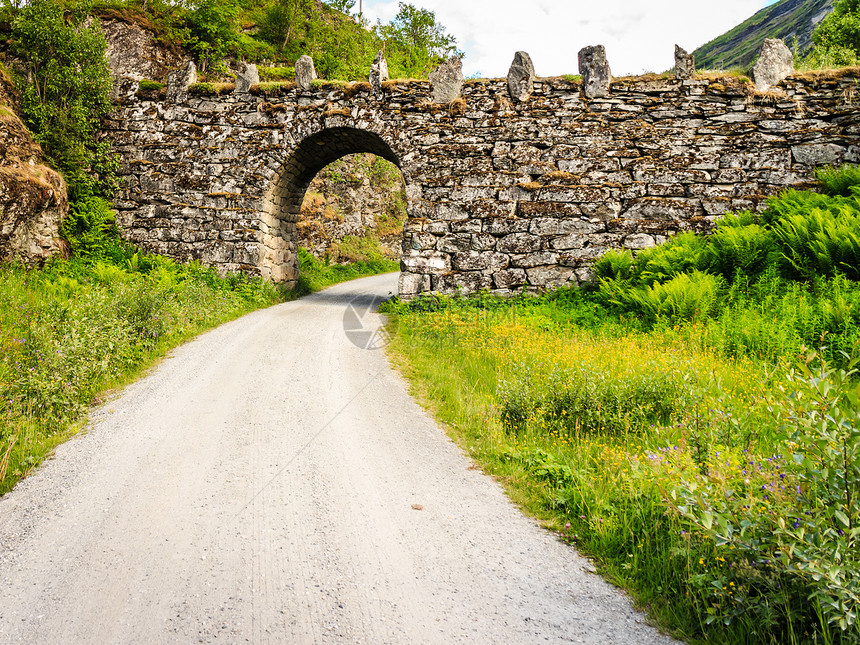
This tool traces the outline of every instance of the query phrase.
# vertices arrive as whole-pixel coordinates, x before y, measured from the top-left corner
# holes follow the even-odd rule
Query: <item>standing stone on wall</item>
[[[306,91],[311,89],[311,85],[312,81],[316,80],[317,76],[312,58],[307,55],[302,55],[295,63],[296,82],[299,88]]]
[[[197,83],[197,74],[195,62],[189,60],[184,67],[169,74],[167,80],[167,97],[178,102],[184,101],[187,96],[189,86]]]
[[[251,86],[260,83],[258,70],[255,64],[241,63],[235,79],[235,92],[244,94],[249,92]]]
[[[606,58],[605,46],[601,45],[585,47],[578,52],[579,71],[583,79],[583,89],[585,96],[589,98],[603,97],[608,96],[612,77],[610,68]]]
[[[523,51],[518,51],[515,55],[507,76],[508,92],[513,101],[525,101],[530,97],[533,92],[533,85],[535,77],[534,67],[529,54]]]
[[[758,61],[752,69],[752,75],[757,91],[765,91],[776,85],[790,75],[794,70],[792,53],[781,39],[766,39],[763,44]]]
[[[448,103],[460,97],[460,93],[465,81],[462,71],[462,62],[460,58],[456,56],[452,57],[440,64],[428,77],[431,83],[431,100],[435,103]]]
[[[686,80],[693,78],[695,74],[695,64],[694,55],[690,54],[685,50],[676,44],[675,47],[675,75],[677,79]]]
[[[381,97],[382,93],[382,83],[389,80],[389,71],[387,62],[382,51],[379,51],[375,57],[373,62],[370,67],[369,80],[372,92],[375,97]]]

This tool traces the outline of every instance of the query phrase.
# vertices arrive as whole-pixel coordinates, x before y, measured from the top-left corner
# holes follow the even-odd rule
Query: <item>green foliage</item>
[[[295,67],[269,67],[263,66],[258,68],[258,71],[261,83],[271,81],[282,81],[284,80],[291,81],[295,79]]]
[[[109,259],[113,261],[122,261],[128,252],[126,246],[120,237],[115,215],[109,203],[99,197],[91,197],[85,200],[71,203],[68,216],[61,224],[60,233],[69,244],[73,254],[87,261],[95,261]]]
[[[380,256],[361,260],[346,264],[333,264],[319,260],[304,249],[299,248],[299,279],[296,291],[299,295],[319,290],[336,283],[366,276],[395,271],[399,270],[399,262],[384,259]]]
[[[389,68],[393,78],[424,78],[443,60],[452,55],[464,55],[457,48],[456,40],[452,35],[445,33],[444,27],[437,21],[434,12],[416,7],[410,3],[398,2],[399,12],[389,25],[376,25],[376,31],[384,42]]]
[[[191,37],[187,43],[197,56],[200,63],[201,72],[206,72],[212,65],[220,62],[229,52],[233,51],[238,40],[238,33],[235,25],[235,21],[239,13],[238,3],[234,0],[196,0],[187,15],[188,26]]]
[[[669,324],[687,323],[710,318],[718,309],[720,292],[724,283],[720,277],[697,270],[687,273],[680,273],[665,282],[655,282],[651,285],[623,291],[617,303],[628,309],[637,309],[646,321],[652,323],[664,318]]]
[[[28,74],[17,81],[21,91],[21,105],[27,124],[35,139],[44,145],[51,162],[66,175],[72,201],[93,195],[111,197],[117,187],[115,172],[119,162],[110,152],[109,142],[96,137],[102,118],[111,110],[110,95],[111,81],[106,58],[106,42],[97,23],[87,27],[64,18],[64,5],[57,0],[34,0],[18,10],[12,22],[13,52],[25,63]]]
[[[852,165],[847,165],[840,168],[827,167],[816,170],[816,175],[819,186],[824,193],[831,196],[837,196],[850,197],[855,193],[851,189],[854,187],[860,187],[860,166]]]
[[[773,225],[773,233],[782,253],[784,272],[788,277],[812,282],[818,276],[832,276],[839,272],[854,280],[860,280],[860,211],[856,198],[847,202],[831,204],[828,209],[812,208],[783,214]]]
[[[860,61],[860,0],[837,0],[831,13],[826,16],[818,25],[812,35],[814,47],[807,58],[806,64],[811,67],[841,67],[855,65]]]
[[[757,224],[753,215],[748,212],[742,212],[738,214],[727,214],[719,223],[703,252],[699,264],[708,271],[721,276],[727,281],[732,281],[739,274],[755,279],[771,264],[777,260],[774,256],[776,244],[774,237],[771,232]]]
[[[788,373],[779,393],[768,407],[771,418],[768,425],[783,432],[785,454],[769,459],[777,467],[763,477],[764,504],[744,490],[727,489],[723,483],[701,475],[684,483],[672,492],[681,513],[691,519],[716,548],[720,558],[734,565],[730,570],[705,571],[699,578],[705,587],[724,589],[729,584],[743,594],[735,597],[731,606],[721,601],[711,617],[730,623],[744,612],[766,615],[777,598],[782,597],[787,622],[805,629],[840,634],[859,636],[860,586],[860,391],[856,378],[857,356],[849,360],[845,369],[836,369],[812,355]],[[749,469],[762,471],[762,465],[751,461]]]
[[[506,431],[519,434],[529,432],[572,436],[583,433],[625,436],[639,432],[653,423],[667,423],[685,406],[683,380],[652,372],[638,371],[633,374],[615,374],[588,364],[575,369],[562,369],[555,366],[531,366],[523,364],[514,367],[515,378],[500,382],[498,388],[501,424]]]
[[[609,250],[596,260],[593,266],[595,277],[599,280],[628,280],[632,277],[633,267],[633,257],[630,251],[626,250]]]
[[[265,5],[259,12],[258,23],[260,37],[277,47],[280,52],[286,53],[294,59],[300,55],[297,48],[293,51],[286,51],[294,34],[304,27],[308,18],[307,14],[312,6],[311,0],[275,0],[270,4]]]
[[[139,91],[156,91],[164,88],[165,84],[160,82],[154,81],[147,79],[142,79],[139,84]]]
[[[328,0],[324,3],[336,10],[349,15],[355,4],[357,0]]]

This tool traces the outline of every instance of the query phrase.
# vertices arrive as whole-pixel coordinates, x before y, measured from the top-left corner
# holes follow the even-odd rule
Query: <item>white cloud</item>
[[[769,3],[764,0],[722,0],[716,3],[702,0],[573,0],[413,0],[412,4],[432,10],[447,32],[457,37],[459,45],[466,53],[463,65],[466,76],[479,72],[486,77],[504,77],[516,51],[525,50],[531,55],[538,75],[547,76],[578,72],[577,53],[583,46],[604,44],[613,74],[620,75],[665,71],[674,65],[674,44],[691,51],[741,22]],[[378,17],[384,22],[391,20],[398,11],[398,0],[363,0],[365,15],[374,23]]]

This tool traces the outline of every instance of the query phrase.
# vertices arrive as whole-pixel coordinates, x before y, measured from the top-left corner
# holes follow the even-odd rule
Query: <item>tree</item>
[[[833,10],[818,26],[813,33],[812,37],[815,45],[808,59],[809,63],[816,67],[834,67],[854,65],[860,61],[860,0],[838,0]]]
[[[111,196],[116,188],[115,178],[116,160],[110,153],[110,142],[96,138],[102,119],[112,108],[110,99],[111,81],[106,55],[106,41],[97,21],[88,27],[64,16],[64,7],[56,0],[32,0],[20,9],[12,23],[12,36],[14,52],[26,65],[27,77],[17,79],[22,95],[21,106],[28,126],[36,141],[44,145],[47,156],[66,177],[72,198],[95,194]]]
[[[394,76],[424,78],[444,59],[455,54],[462,56],[462,52],[458,51],[455,37],[446,33],[444,27],[437,21],[434,12],[399,1],[399,12],[389,25],[377,24],[376,31],[384,42],[389,66]]]
[[[235,26],[235,21],[239,13],[239,8],[233,0],[199,0],[194,5],[187,18],[192,38],[191,47],[197,53],[201,66],[201,70],[205,72],[209,65],[219,63],[227,54],[238,38],[238,33]]]
[[[355,4],[357,0],[324,0],[325,4],[345,14],[350,15],[351,11]]]
[[[264,39],[278,46],[283,53],[297,29],[303,25],[306,18],[305,14],[312,8],[312,0],[276,0],[272,4],[268,5],[263,9],[259,24],[260,34]]]

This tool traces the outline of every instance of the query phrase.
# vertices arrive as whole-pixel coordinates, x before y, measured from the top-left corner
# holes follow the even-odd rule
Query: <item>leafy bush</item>
[[[818,183],[824,193],[831,196],[838,196],[849,197],[854,194],[851,189],[855,187],[860,187],[860,166],[848,165],[839,168],[826,167],[816,171],[816,175]]]
[[[810,282],[819,276],[832,276],[839,272],[854,280],[860,280],[860,211],[856,203],[833,203],[827,209],[811,208],[783,214],[773,225],[773,233],[782,253],[784,272],[790,277]]]
[[[110,198],[117,189],[116,172],[119,160],[110,153],[110,142],[96,137],[102,119],[112,108],[110,99],[111,81],[106,55],[106,42],[97,22],[87,27],[81,24],[83,16],[73,11],[68,22],[64,17],[65,6],[58,0],[33,0],[19,9],[12,22],[12,49],[26,67],[28,74],[16,80],[21,92],[21,106],[26,122],[36,141],[45,145],[47,154],[52,162],[66,176],[71,200],[84,199],[92,195]]]
[[[91,197],[87,199],[71,203],[68,216],[61,224],[60,233],[69,244],[73,254],[87,260],[100,260],[109,259],[120,262],[126,254],[126,247],[120,237],[115,215],[109,203],[98,197]]]
[[[727,281],[732,281],[737,274],[755,279],[771,264],[777,260],[774,256],[776,243],[770,231],[759,225],[750,213],[743,212],[738,214],[727,214],[719,223],[702,254],[700,264],[703,269],[721,276]]]
[[[860,390],[856,378],[857,355],[848,362],[846,369],[836,369],[812,356],[788,374],[780,397],[771,404],[772,426],[784,428],[785,455],[772,458],[777,467],[768,470],[756,484],[766,493],[762,496],[743,489],[743,480],[739,490],[706,475],[684,483],[673,491],[680,512],[694,521],[730,568],[707,571],[700,576],[705,587],[721,590],[732,587],[736,594],[721,594],[711,618],[732,622],[744,611],[767,615],[781,597],[788,624],[794,623],[804,629],[846,636],[846,643],[860,636],[858,617],[860,610]]]
[[[624,436],[638,433],[653,423],[666,423],[684,407],[683,381],[639,370],[632,374],[615,375],[588,365],[578,369],[553,368],[545,372],[520,364],[514,379],[499,383],[498,392],[501,424],[506,431],[518,434],[527,432],[575,435],[581,432]]]

